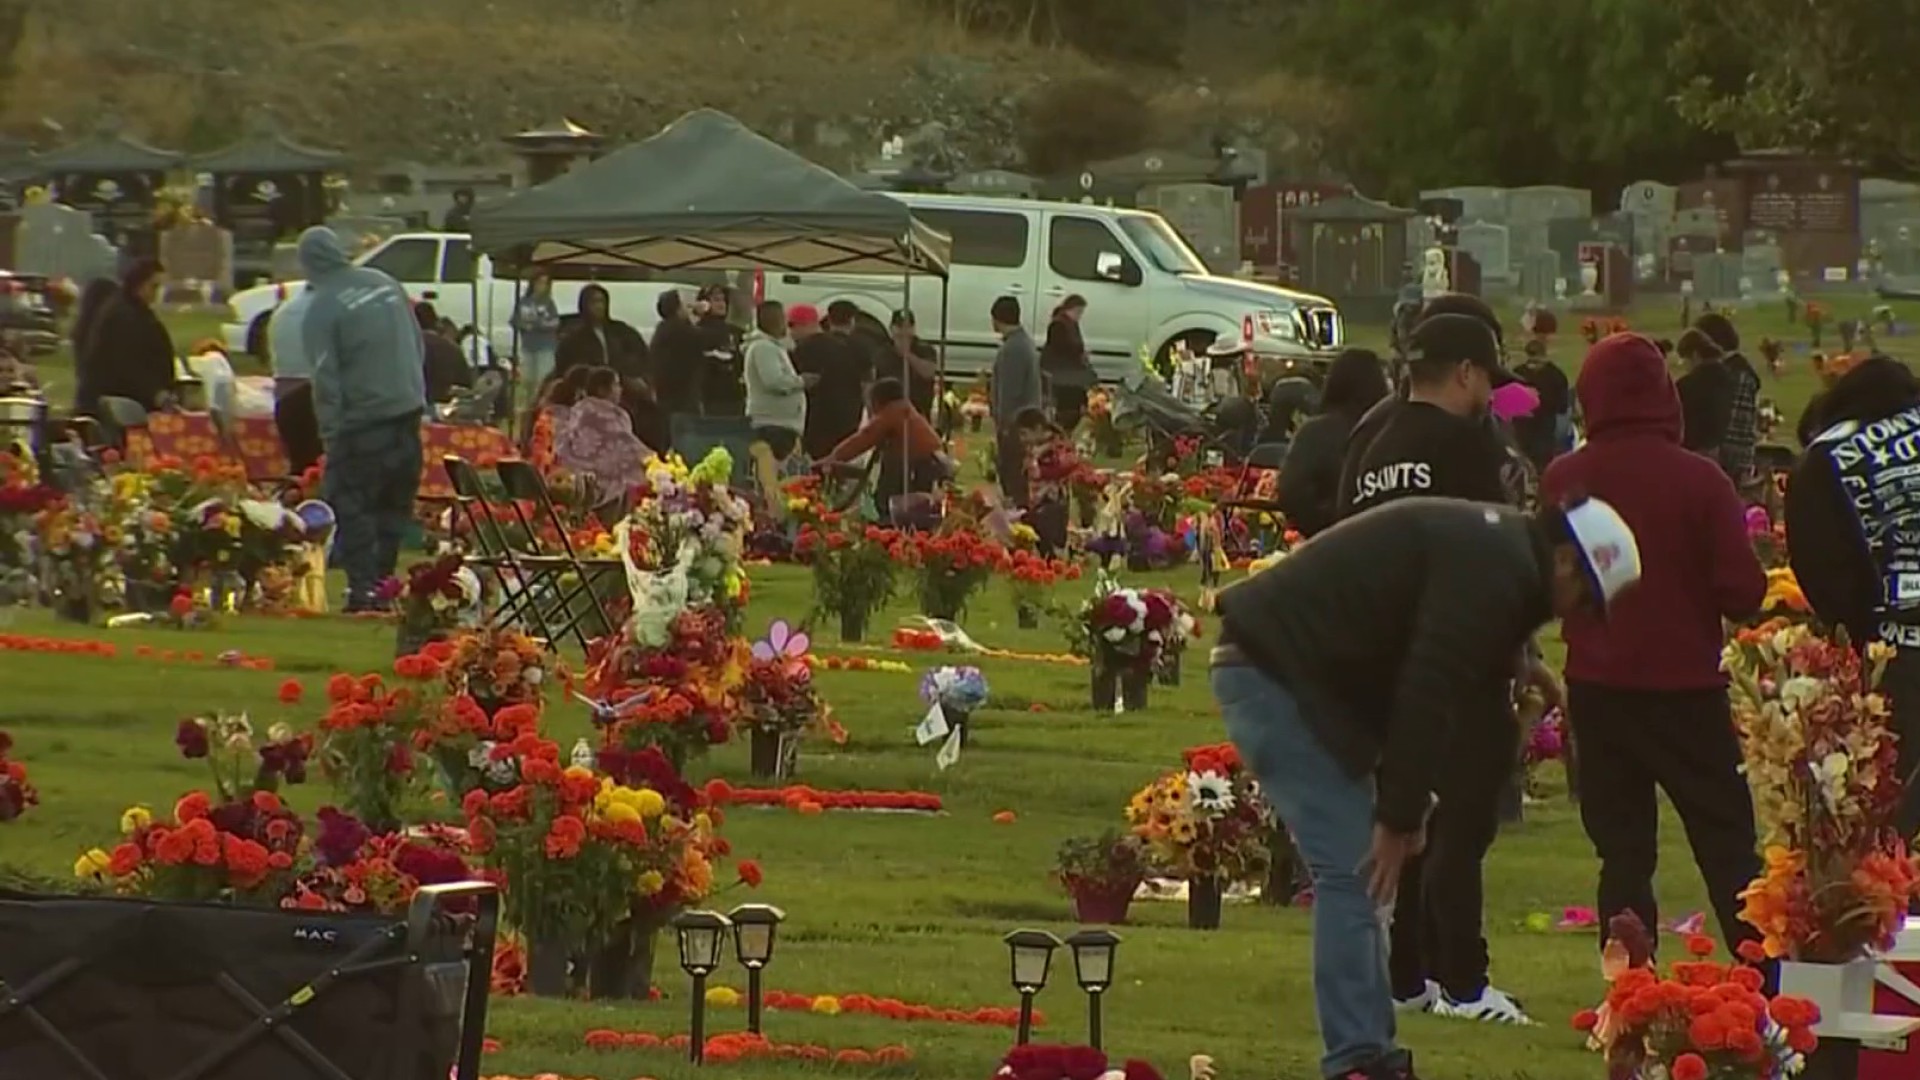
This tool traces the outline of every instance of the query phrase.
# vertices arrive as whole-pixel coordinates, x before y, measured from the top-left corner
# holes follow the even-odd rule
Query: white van
[[[1143,344],[1158,356],[1183,340],[1198,352],[1220,336],[1251,337],[1260,354],[1299,359],[1328,355],[1343,345],[1344,329],[1336,308],[1326,298],[1213,274],[1172,226],[1152,211],[1002,198],[892,193],[911,208],[916,218],[953,237],[945,337],[948,370],[967,374],[989,368],[998,343],[988,313],[997,296],[1017,297],[1027,325],[1039,341],[1056,305],[1073,293],[1089,301],[1081,330],[1101,379],[1114,382],[1137,370]],[[941,339],[941,281],[929,276],[878,277],[827,273],[787,274],[768,271],[764,291],[770,299],[824,306],[836,300],[850,300],[884,323],[892,310],[906,305],[915,312],[921,337],[933,343]]]

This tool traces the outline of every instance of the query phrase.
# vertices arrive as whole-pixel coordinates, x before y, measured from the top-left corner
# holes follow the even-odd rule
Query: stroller
[[[1114,386],[1114,423],[1123,429],[1142,429],[1147,445],[1147,467],[1165,472],[1176,460],[1175,443],[1180,440],[1199,439],[1203,458],[1208,466],[1225,465],[1242,457],[1237,430],[1245,425],[1245,418],[1229,414],[1223,418],[1221,405],[1204,411],[1179,400],[1162,380],[1145,369]]]

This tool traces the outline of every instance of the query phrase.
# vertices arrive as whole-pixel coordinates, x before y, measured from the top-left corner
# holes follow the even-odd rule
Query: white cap
[[[1589,498],[1565,510],[1566,523],[1581,553],[1582,560],[1598,592],[1603,605],[1610,604],[1619,593],[1640,578],[1642,567],[1637,542],[1630,527],[1612,506],[1598,498]]]

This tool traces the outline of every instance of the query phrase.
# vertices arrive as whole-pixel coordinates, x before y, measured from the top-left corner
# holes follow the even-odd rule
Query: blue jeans
[[[348,581],[348,607],[351,611],[371,604],[379,583],[396,572],[400,546],[413,517],[422,468],[421,417],[415,414],[350,431],[327,442],[322,489],[337,518],[332,560],[345,571]]]
[[[1370,857],[1375,794],[1371,776],[1354,778],[1327,752],[1304,721],[1301,705],[1284,686],[1252,666],[1213,668],[1210,681],[1231,738],[1283,822],[1288,826],[1313,879],[1313,981],[1317,1015],[1325,1049],[1321,1071],[1329,1078],[1372,1067],[1406,1067],[1410,1056],[1396,1046],[1395,1016],[1388,972],[1388,942],[1382,916],[1368,893],[1363,863]]]

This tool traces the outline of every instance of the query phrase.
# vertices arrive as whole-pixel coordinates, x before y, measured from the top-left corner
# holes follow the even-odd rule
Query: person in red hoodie
[[[1660,926],[1652,884],[1658,852],[1658,786],[1678,811],[1728,946],[1757,935],[1737,917],[1740,893],[1759,873],[1754,812],[1720,663],[1724,619],[1743,619],[1757,611],[1765,593],[1766,577],[1746,534],[1743,502],[1715,460],[1683,449],[1681,401],[1655,341],[1625,332],[1604,338],[1590,349],[1575,384],[1589,439],[1583,447],[1552,462],[1542,481],[1545,501],[1584,494],[1613,504],[1637,537],[1642,561],[1641,586],[1608,609],[1605,619],[1582,615],[1565,618],[1567,709],[1572,729],[1583,825],[1601,861],[1598,888],[1599,926],[1629,909],[1650,929]]]

